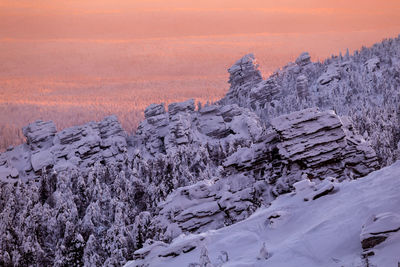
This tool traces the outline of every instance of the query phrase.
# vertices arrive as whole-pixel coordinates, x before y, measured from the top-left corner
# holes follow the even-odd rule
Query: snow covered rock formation
[[[54,123],[50,121],[49,122],[37,121],[24,128],[23,132],[28,142],[0,155],[0,179],[6,181],[7,179],[20,177],[21,179],[34,178],[39,177],[43,169],[48,169],[52,168],[57,172],[72,168],[84,169],[93,166],[96,162],[111,163],[124,162],[124,153],[127,149],[126,135],[116,117],[110,116],[99,122],[91,122],[84,125],[73,127],[57,132]],[[17,171],[17,175],[12,173]]]
[[[287,266],[323,266],[352,265],[351,258],[382,263],[387,255],[382,248],[387,248],[394,253],[398,236],[397,199],[393,198],[397,182],[369,173],[394,161],[400,154],[400,39],[396,38],[349,55],[333,57],[321,63],[312,62],[309,53],[302,53],[297,59],[264,80],[253,55],[248,54],[228,69],[231,87],[225,97],[216,103],[204,106],[191,100],[179,103],[149,105],[144,112],[145,118],[132,136],[127,136],[115,116],[57,132],[53,122],[36,121],[23,129],[27,143],[0,153],[0,265],[28,265],[35,261],[46,267],[59,264],[120,266],[133,258],[138,264],[187,266],[208,265],[265,265],[280,266],[289,259]],[[231,248],[224,243],[244,243],[246,247]],[[393,200],[394,206],[383,210],[384,202]],[[350,229],[347,236],[333,236],[344,229]],[[215,260],[215,249],[225,248]],[[317,239],[319,235],[327,236],[329,241]],[[231,231],[244,232],[227,237]],[[252,258],[237,258],[242,253]],[[383,171],[378,173],[388,176],[393,174]],[[337,245],[325,247],[331,241]],[[316,251],[315,255],[309,257],[310,251]],[[381,185],[382,181],[394,187]]]
[[[173,103],[168,106],[168,112],[166,112],[163,104],[155,105],[150,105],[145,111],[145,119],[139,126],[137,132],[132,141],[136,146],[144,146],[146,151],[154,156],[158,153],[166,153],[166,151],[172,151],[182,145],[198,146],[207,142],[234,142],[240,140],[245,140],[252,142],[258,139],[263,130],[262,126],[257,116],[252,112],[245,108],[238,107],[236,104],[222,106],[214,105],[206,106],[195,112],[195,104],[193,100],[189,100],[181,103]]]
[[[200,232],[211,229],[217,229],[244,219],[254,212],[262,203],[266,204],[272,201],[274,197],[293,190],[293,184],[304,179],[309,179],[322,184],[313,192],[304,198],[315,199],[333,190],[333,186],[323,183],[335,178],[341,180],[358,178],[366,175],[378,167],[376,155],[370,146],[358,135],[354,133],[347,120],[344,125],[340,118],[331,111],[321,112],[316,109],[308,109],[279,117],[272,121],[272,125],[267,134],[248,147],[239,148],[223,162],[224,169],[222,177],[208,181],[201,181],[195,184],[177,189],[166,200],[158,206],[160,210],[157,217],[161,228],[165,225],[175,225],[175,231],[171,232],[165,229],[167,239],[173,238],[181,233]]]
[[[207,231],[197,234],[180,235],[169,244],[159,243],[155,246],[143,247],[147,252],[146,256],[127,263],[126,267],[143,266],[187,266],[191,263],[199,260],[203,246],[208,249],[208,256],[212,264],[217,265],[221,250],[230,255],[226,266],[279,266],[286,267],[309,266],[368,266],[366,261],[371,266],[396,266],[400,260],[400,246],[399,215],[400,199],[398,195],[400,167],[400,161],[392,165],[370,174],[364,178],[340,183],[334,182],[336,192],[316,199],[312,201],[303,201],[304,191],[281,195],[268,206],[262,207],[247,219],[230,226],[217,230]],[[383,236],[387,237],[384,241],[374,246],[373,252],[366,256],[360,240],[361,231],[361,241],[372,236]],[[260,260],[260,250],[265,242],[269,258],[264,260]],[[181,251],[182,246],[191,247],[190,251]],[[170,253],[168,257],[162,257],[166,252]],[[374,217],[370,214],[379,214]]]
[[[377,153],[380,163],[384,165],[394,162],[400,154],[398,145],[400,141],[400,102],[400,37],[393,39],[388,39],[369,48],[364,47],[352,55],[348,53],[345,55],[333,56],[322,62],[311,62],[309,53],[302,53],[295,61],[278,70],[265,80],[261,78],[259,67],[253,55],[246,55],[229,69],[231,87],[225,97],[220,100],[220,104],[236,104],[250,109],[260,116],[262,122],[269,126],[273,118],[306,108],[317,107],[323,110],[333,110],[340,116],[349,116],[354,123],[355,128],[372,146]]]

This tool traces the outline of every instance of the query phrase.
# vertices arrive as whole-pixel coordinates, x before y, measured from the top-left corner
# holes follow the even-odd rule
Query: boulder
[[[373,248],[383,242],[389,237],[393,234],[400,231],[400,215],[395,213],[387,212],[376,215],[371,216],[362,227],[360,238],[362,247],[364,250]]]

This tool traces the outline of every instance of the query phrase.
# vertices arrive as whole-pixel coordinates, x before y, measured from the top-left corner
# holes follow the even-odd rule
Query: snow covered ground
[[[335,190],[330,194],[311,201],[303,201],[307,194],[306,190],[279,196],[270,206],[261,208],[246,220],[224,228],[195,235],[182,235],[175,239],[171,245],[154,246],[144,260],[139,260],[126,263],[128,267],[139,266],[188,266],[192,263],[199,263],[201,250],[207,247],[209,259],[214,266],[288,266],[366,266],[366,262],[361,256],[363,250],[361,246],[360,237],[362,227],[371,216],[387,212],[400,213],[400,160],[393,165],[372,173],[366,177],[357,180],[335,183]],[[385,241],[372,249],[376,255],[368,256],[369,266],[396,266],[400,260],[400,231],[393,231]],[[270,255],[269,259],[258,259],[264,241],[267,250]],[[218,258],[222,256],[221,251],[227,251],[229,260],[223,264]],[[174,252],[179,256],[165,256]]]

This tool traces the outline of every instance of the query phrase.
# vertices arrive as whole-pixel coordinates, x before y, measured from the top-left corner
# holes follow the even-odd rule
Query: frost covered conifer
[[[213,267],[213,266],[210,259],[209,260],[208,251],[205,245],[201,249],[200,255],[200,259],[199,261],[200,267]]]
[[[265,260],[269,258],[270,256],[269,252],[267,251],[265,242],[263,242],[263,244],[261,248],[258,256],[257,257],[258,260]]]

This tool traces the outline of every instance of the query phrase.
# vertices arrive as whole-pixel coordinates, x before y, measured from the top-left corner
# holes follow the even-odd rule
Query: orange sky
[[[284,0],[280,1],[264,0],[231,1],[221,0],[204,0],[200,1],[182,0],[145,0],[141,1],[123,0],[63,0],[0,0],[0,37],[5,38],[42,39],[125,39],[194,36],[225,35],[259,33],[303,33],[337,31],[359,31],[400,28],[400,1],[396,0],[373,1],[369,0],[354,0],[350,1],[338,0],[333,1],[309,0]]]

